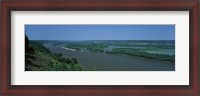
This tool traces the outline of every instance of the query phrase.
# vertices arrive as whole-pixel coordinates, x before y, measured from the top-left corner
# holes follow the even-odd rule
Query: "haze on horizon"
[[[70,40],[74,41],[74,40],[78,41],[83,40],[175,40],[175,25],[97,25],[93,24],[95,25],[25,25],[26,34],[30,40]]]

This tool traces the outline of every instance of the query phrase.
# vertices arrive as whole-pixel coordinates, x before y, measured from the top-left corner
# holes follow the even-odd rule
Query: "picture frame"
[[[0,25],[1,33],[0,31],[1,40],[0,38],[1,44],[1,60],[0,58],[1,64],[1,95],[5,95],[5,96],[9,95],[14,96],[19,95],[28,96],[26,95],[35,96],[64,95],[122,95],[145,96],[152,96],[156,95],[161,96],[165,95],[176,96],[200,96],[200,84],[199,80],[200,76],[199,74],[200,70],[199,61],[199,16],[199,4],[200,4],[199,0],[138,0],[84,0],[86,1],[78,0],[27,0],[6,0],[1,2],[1,27]],[[11,40],[11,11],[189,11],[189,23],[190,41],[189,39],[190,47],[190,55],[189,60],[190,58],[189,73],[189,85],[11,85],[11,47],[12,49]]]

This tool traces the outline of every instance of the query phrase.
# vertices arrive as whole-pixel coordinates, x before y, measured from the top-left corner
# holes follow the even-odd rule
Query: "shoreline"
[[[73,49],[65,47],[60,47],[67,50],[76,51],[76,49]]]

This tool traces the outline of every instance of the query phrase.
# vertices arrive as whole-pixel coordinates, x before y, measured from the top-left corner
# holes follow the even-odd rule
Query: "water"
[[[62,49],[62,45],[54,46],[50,43],[46,43],[45,46],[53,52],[62,53],[64,57],[73,57],[77,58],[78,62],[82,65],[85,70],[91,70],[110,71],[174,71],[175,69],[175,64],[173,63],[157,61],[149,60],[141,58],[130,56],[120,55],[116,55],[101,53],[93,53],[87,50],[88,49],[84,49],[81,51],[77,51],[67,50],[63,48]],[[110,50],[114,47],[116,48],[116,46],[109,46],[110,47],[104,50]]]

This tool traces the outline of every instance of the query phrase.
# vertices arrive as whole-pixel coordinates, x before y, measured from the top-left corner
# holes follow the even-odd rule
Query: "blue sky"
[[[25,25],[26,34],[30,40],[175,40],[175,25]]]

